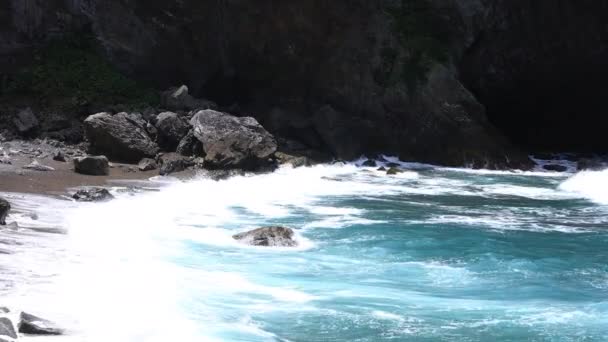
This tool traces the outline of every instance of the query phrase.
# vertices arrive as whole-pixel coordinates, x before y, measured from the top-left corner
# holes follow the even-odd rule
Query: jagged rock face
[[[507,112],[496,111],[504,89],[511,89],[529,73],[518,72],[520,64],[533,69],[550,59],[552,45],[563,55],[573,56],[579,66],[596,53],[602,58],[607,54],[592,43],[603,40],[607,35],[599,16],[594,19],[591,32],[576,30],[585,25],[585,19],[574,19],[580,13],[606,12],[606,5],[599,1],[553,0],[431,0],[331,1],[313,0],[253,1],[137,0],[127,2],[92,0],[49,1],[11,0],[11,7],[0,9],[0,18],[10,18],[0,26],[0,68],[8,66],[18,50],[57,34],[82,27],[90,27],[109,59],[126,72],[164,88],[184,83],[188,85],[192,94],[216,101],[221,105],[239,104],[247,114],[253,115],[265,126],[284,121],[287,126],[276,125],[276,131],[291,136],[295,122],[270,115],[272,108],[279,107],[283,116],[298,117],[297,134],[308,131],[300,141],[323,145],[338,157],[347,158],[357,154],[394,153],[406,158],[456,165],[468,162],[492,167],[522,162],[520,156],[487,120],[484,104],[489,105],[492,122],[501,123],[494,115],[511,122],[509,114],[522,108],[517,107]],[[400,28],[392,11],[400,4],[428,2],[438,7],[430,13],[437,13],[451,33],[449,41],[445,42],[446,58],[430,66],[420,79],[412,81],[410,61],[420,52],[419,42],[426,39],[420,28]],[[331,122],[317,116],[328,106],[333,109]],[[552,86],[549,78],[538,78],[537,89]],[[544,69],[549,71],[565,69],[564,63],[548,64]],[[559,33],[563,22],[569,23],[561,38]],[[352,132],[353,137],[347,139],[341,132]],[[327,133],[331,125],[338,134]],[[408,7],[399,14],[410,15]]]
[[[515,142],[533,148],[556,150],[604,151],[608,148],[608,141],[604,138],[608,120],[604,112],[604,101],[608,96],[608,87],[605,81],[608,76],[608,2],[588,0],[528,0],[524,1],[496,0],[483,2],[485,9],[475,18],[476,28],[473,32],[472,41],[460,64],[463,81],[487,107],[489,119]]]

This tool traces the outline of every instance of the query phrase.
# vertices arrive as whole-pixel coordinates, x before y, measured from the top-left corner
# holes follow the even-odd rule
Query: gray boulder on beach
[[[87,156],[86,157],[76,158],[74,160],[74,166],[75,172],[86,175],[101,176],[109,175],[109,162],[106,156]]]
[[[265,227],[233,235],[234,239],[246,244],[254,246],[275,247],[293,247],[297,246],[297,242],[294,239],[294,231],[290,228],[275,226]]]
[[[268,132],[253,117],[236,117],[228,114],[210,110],[204,110],[196,113],[190,122],[193,127],[193,134],[202,144],[205,156],[206,167],[215,168],[235,168],[249,170],[255,170],[269,165],[274,154],[277,150],[277,143],[274,137]]]
[[[9,202],[3,198],[0,198],[0,225],[6,225],[6,218],[11,208],[11,206]]]
[[[136,114],[129,114],[124,112],[113,115],[106,113],[100,113],[89,116],[84,122],[85,135],[90,144],[90,149],[93,154],[104,154],[110,158],[126,162],[131,162],[135,163],[145,157],[154,157],[157,153],[159,149],[155,142],[151,139],[147,132],[145,127],[146,123],[140,115]]]

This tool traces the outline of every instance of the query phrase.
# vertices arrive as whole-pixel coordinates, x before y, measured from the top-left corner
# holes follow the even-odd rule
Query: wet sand
[[[96,176],[84,175],[74,172],[73,162],[70,157],[66,162],[55,161],[52,157],[51,148],[42,144],[24,143],[19,141],[7,144],[20,147],[35,148],[42,147],[43,153],[38,156],[24,152],[9,156],[10,164],[0,162],[0,192],[29,193],[52,195],[64,195],[68,193],[69,189],[86,186],[111,186],[121,181],[140,180],[146,180],[159,174],[159,170],[139,171],[136,165],[130,165],[111,162],[110,175],[106,176]],[[40,171],[22,168],[35,160],[41,165],[52,167],[54,171]],[[193,172],[182,172],[182,173],[171,175],[180,178],[189,178]],[[10,150],[5,145],[4,151]]]

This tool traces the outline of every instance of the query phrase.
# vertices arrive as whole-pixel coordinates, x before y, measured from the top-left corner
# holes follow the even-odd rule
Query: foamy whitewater
[[[51,319],[69,330],[66,336],[30,339],[36,341],[322,341],[607,341],[608,327],[608,171],[572,173],[474,171],[402,163],[409,170],[396,176],[354,164],[281,169],[272,174],[237,177],[222,182],[201,178],[184,182],[164,177],[146,182],[117,184],[113,191],[117,199],[107,203],[79,203],[57,198],[20,194],[0,194],[14,204],[8,227],[0,231],[0,304]],[[284,225],[296,229],[299,248],[250,248],[231,239],[233,234],[266,225]]]

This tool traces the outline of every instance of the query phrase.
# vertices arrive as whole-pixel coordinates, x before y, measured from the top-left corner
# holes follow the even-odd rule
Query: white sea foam
[[[242,315],[242,308],[274,308],[287,311],[315,305],[330,291],[308,290],[307,283],[281,276],[288,269],[312,262],[304,256],[315,252],[316,242],[310,238],[320,231],[311,228],[341,228],[356,225],[370,225],[388,222],[367,217],[373,209],[360,209],[351,200],[380,199],[402,205],[411,205],[412,198],[433,198],[445,195],[498,197],[505,196],[561,200],[580,196],[591,198],[604,195],[597,190],[608,176],[605,172],[578,174],[556,189],[518,185],[506,181],[499,185],[488,185],[462,173],[455,177],[451,169],[440,168],[426,172],[432,165],[400,163],[413,170],[395,177],[349,165],[329,165],[295,169],[283,167],[273,174],[235,177],[221,182],[202,178],[186,182],[162,178],[155,182],[163,187],[159,191],[130,194],[115,192],[117,199],[106,203],[79,203],[32,195],[4,194],[16,208],[9,219],[18,223],[21,228],[16,236],[11,232],[0,232],[0,236],[23,244],[8,245],[10,262],[2,264],[5,277],[14,282],[2,304],[31,310],[68,327],[76,327],[71,338],[75,341],[158,341],[162,340],[213,341],[228,330],[272,340],[275,336]],[[579,228],[549,224],[540,227],[537,217],[524,218],[526,213],[486,210],[467,212],[464,208],[430,202],[426,204],[445,213],[421,220],[417,223],[438,224],[455,223],[500,230],[504,229],[557,230],[574,231]],[[232,238],[233,234],[268,224],[283,222],[295,222],[298,249],[253,247],[240,244]],[[464,268],[435,262],[409,262],[406,266],[422,274],[421,278],[438,287],[446,288],[474,283],[478,275]],[[436,300],[406,289],[382,289],[362,286],[343,289],[344,296],[385,300],[406,299],[421,305],[429,305]],[[370,313],[377,320],[403,322],[404,317],[387,311],[376,310]],[[446,298],[444,302],[459,308],[481,303]],[[333,272],[334,266],[319,258],[314,260],[320,272]],[[47,231],[49,227],[68,234],[32,235],[32,230]],[[196,315],[190,313],[182,307],[190,305],[191,297],[197,297]],[[487,172],[492,175],[539,176],[535,173]],[[276,257],[290,260],[278,269],[273,264]],[[350,256],[338,256],[359,268]],[[473,172],[483,176],[485,171],[457,170],[457,172]],[[555,211],[537,214],[544,216],[557,215]],[[349,205],[339,205],[342,199],[349,199]],[[542,323],[545,318],[541,315],[533,318]],[[230,263],[233,257],[244,262]],[[569,223],[567,215],[558,219]],[[597,216],[592,210],[590,220]]]
[[[583,171],[578,173],[562,183],[559,187],[562,190],[576,194],[597,203],[604,205],[608,205],[608,169],[600,171]]]

